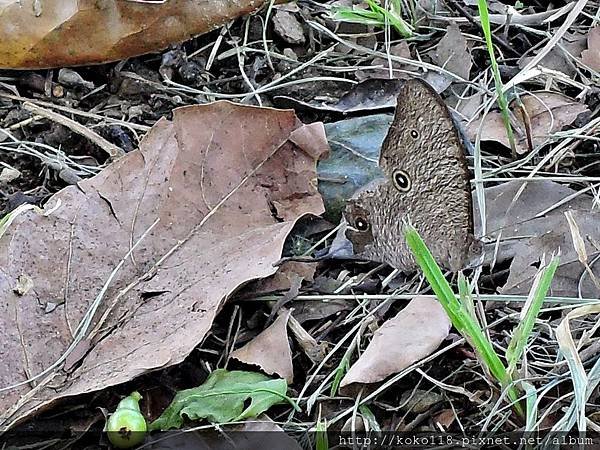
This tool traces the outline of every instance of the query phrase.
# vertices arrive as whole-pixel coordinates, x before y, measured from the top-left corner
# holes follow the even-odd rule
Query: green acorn
[[[146,421],[139,408],[139,401],[143,398],[136,390],[127,397],[120,401],[114,413],[108,419],[106,430],[110,441],[116,448],[125,449],[138,445],[144,441],[147,430],[147,426]]]

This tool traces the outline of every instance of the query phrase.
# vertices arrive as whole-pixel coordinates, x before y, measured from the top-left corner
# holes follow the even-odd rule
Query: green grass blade
[[[472,319],[477,322],[478,326],[480,326],[479,322],[476,315],[472,293],[472,289],[468,281],[462,272],[459,272],[458,279],[458,286],[459,292],[460,302],[462,306],[467,312]]]
[[[365,404],[359,406],[359,411],[363,417],[369,424],[369,430],[375,432],[381,432],[381,428],[378,422],[376,417],[369,407]]]
[[[526,420],[525,431],[535,431],[535,425],[537,421],[538,417],[538,413],[536,407],[537,398],[538,398],[536,389],[533,385],[525,381],[521,381],[521,386],[522,386],[526,396],[525,402],[526,406]]]
[[[356,20],[356,23],[364,23],[361,21],[365,21],[364,24],[373,25],[380,25],[385,18],[379,13],[374,11],[368,10],[347,8],[343,7],[339,7],[332,10],[333,11],[332,18],[335,20],[345,21],[349,21]]]
[[[321,417],[320,412],[316,425],[316,447],[315,445],[316,450],[329,450],[329,445],[327,431],[327,421]]]
[[[366,0],[367,3],[372,10],[381,14],[384,19],[382,25],[383,27],[385,24],[385,18],[394,27],[401,36],[406,37],[412,37],[412,27],[401,18],[401,4],[397,3],[390,6],[390,10],[388,10],[379,5],[375,0]]]
[[[554,276],[559,264],[559,257],[553,256],[549,264],[538,272],[535,278],[528,298],[524,306],[525,310],[524,315],[520,321],[514,332],[506,352],[506,357],[508,364],[508,372],[512,375],[516,370],[517,365],[522,356],[538,316]]]
[[[350,359],[354,348],[351,344],[343,356],[338,366],[335,370],[335,375],[331,385],[330,394],[332,397],[336,396],[342,379],[348,371],[350,367]]]
[[[426,278],[457,331],[471,344],[478,353],[482,363],[496,379],[502,387],[507,389],[508,398],[514,403],[514,407],[518,414],[522,416],[523,412],[518,402],[519,394],[515,387],[510,385],[511,380],[506,368],[481,329],[479,325],[460,304],[438,265],[424,242],[412,225],[406,225],[405,230],[405,239],[414,256],[416,261],[421,268]]]
[[[492,38],[488,9],[486,0],[478,0],[478,7],[480,16],[481,24],[486,42],[486,46],[489,54],[495,85],[496,92],[498,97],[498,103],[500,108],[503,121],[512,152],[513,158],[517,157],[514,135],[510,121],[510,118],[507,99],[503,89],[503,87],[497,61],[496,61]]]
[[[397,30],[402,37],[411,37],[413,33],[412,27],[401,17],[401,3],[397,0],[393,0],[389,10],[383,7],[376,0],[365,0],[370,9],[364,9],[344,7],[338,7],[332,8],[332,13],[331,17],[335,20],[366,25],[373,25],[382,28],[388,23]]]

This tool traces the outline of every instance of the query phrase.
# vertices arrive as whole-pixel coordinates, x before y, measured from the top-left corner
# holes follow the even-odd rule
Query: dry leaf
[[[498,111],[490,111],[485,117],[481,132],[481,141],[499,142],[506,147],[510,148],[510,144],[507,136],[506,129],[504,125],[501,113]],[[465,129],[465,133],[470,141],[474,142],[476,139],[478,131],[481,125],[481,119],[477,119],[469,123]],[[523,140],[517,140],[518,152],[522,153],[526,151]],[[519,139],[518,134],[514,138]]]
[[[467,40],[461,32],[459,27],[456,23],[452,23],[448,27],[444,36],[440,41],[435,51],[432,56],[434,61],[437,65],[458,76],[469,81],[470,72],[472,65],[472,59],[467,44]]]
[[[271,375],[275,374],[285,379],[290,385],[293,381],[293,374],[292,355],[288,339],[287,325],[291,312],[289,310],[282,314],[266,329],[244,346],[234,351],[231,355],[232,358],[247,364],[259,366],[266,374]]]
[[[518,154],[523,154],[529,151],[526,132],[528,127],[531,131],[532,142],[534,149],[548,142],[550,135],[572,124],[581,113],[590,112],[586,105],[559,93],[542,91],[521,96],[522,110],[515,99],[509,106],[519,121],[514,128]],[[485,117],[480,140],[498,142],[506,147],[510,147],[500,112],[491,112]],[[471,141],[475,140],[481,121],[477,119],[466,128],[467,135]]]
[[[352,309],[352,304],[345,300],[328,299],[327,301],[307,301],[295,302],[293,305],[293,317],[295,318],[301,323],[313,320],[319,320],[336,315],[343,311],[347,311]]]
[[[257,295],[271,293],[278,291],[286,291],[290,289],[297,278],[311,282],[313,281],[317,264],[291,261],[286,261],[281,265],[276,273],[267,278],[259,280],[253,284],[249,289],[253,295]]]
[[[435,64],[456,75],[468,81],[472,64],[472,60],[468,48],[466,39],[462,34],[457,24],[453,23],[448,26],[445,36],[440,41],[435,49],[430,52],[430,56]],[[432,71],[428,71],[425,76],[425,80],[439,93],[445,91],[455,79],[443,73]]]
[[[581,54],[581,59],[583,63],[589,67],[597,72],[600,72],[600,25],[598,25],[589,31],[587,39],[587,50],[584,50]]]
[[[100,0],[3,0],[0,4],[0,68],[22,68],[27,69],[103,63],[161,50],[173,43],[180,42],[209,31],[231,20],[260,8],[265,2],[252,0],[209,2],[200,2],[193,0],[171,0],[163,2]],[[38,10],[33,5],[41,5]]]
[[[551,214],[538,223],[544,227],[536,233],[518,241],[514,249],[516,253],[510,267],[509,277],[500,291],[505,294],[527,294],[530,289],[542,256],[560,252],[560,263],[553,280],[549,295],[555,296],[572,297],[582,296],[596,298],[600,293],[581,262],[574,247],[567,220],[562,214]],[[586,211],[573,211],[573,217],[586,244],[586,252],[593,261],[600,252],[594,245],[600,242],[600,214]],[[600,274],[598,267],[590,268],[597,279]]]
[[[450,409],[444,409],[437,414],[433,417],[433,421],[437,427],[440,427],[442,431],[447,431],[457,418],[457,414],[455,410],[448,408]]]
[[[577,68],[572,60],[578,57],[584,49],[586,40],[585,35],[578,32],[570,33],[566,32],[560,40],[558,44],[553,47],[542,59],[538,64],[544,68],[562,72],[570,77],[575,76]],[[537,56],[537,51],[533,55],[520,59],[518,65],[522,70],[532,60]]]
[[[531,126],[534,148],[543,145],[548,139],[548,135],[561,130],[565,127],[572,124],[579,114],[589,111],[587,106],[562,94],[554,92],[535,92],[529,95],[525,95],[521,97],[522,104],[529,118]],[[521,109],[517,109],[514,101],[511,106],[522,123],[526,125],[526,121],[522,113]]]
[[[383,380],[390,375],[397,373],[419,360],[431,354],[448,335],[450,328],[450,321],[442,307],[436,300],[429,297],[416,297],[393,318],[384,323],[375,333],[371,341],[364,352],[352,366],[341,382],[341,387],[356,383],[375,383]]]
[[[431,390],[416,389],[405,391],[401,396],[399,402],[401,411],[405,413],[410,412],[420,414],[431,410],[434,406],[446,400],[444,396]]]
[[[361,71],[357,74],[357,78],[361,81],[373,78],[389,79],[390,75],[389,67],[391,63],[392,71],[392,77],[403,79],[409,78],[405,72],[412,70],[409,65],[396,61],[388,60],[387,58],[375,57],[372,62],[372,66],[381,66],[380,69],[365,71]],[[409,43],[403,40],[397,44],[390,46],[389,53],[390,55],[408,59],[412,59]]]
[[[295,15],[287,11],[277,9],[272,19],[275,32],[286,42],[293,45],[300,45],[305,43],[305,38],[302,26],[297,19]]]
[[[585,251],[591,262],[600,252],[600,213],[592,212],[593,198],[587,194],[574,195],[577,191],[550,180],[529,181],[515,180],[485,189],[486,203],[487,239],[490,243],[486,247],[486,259],[489,264],[495,257],[496,263],[501,263],[512,259],[508,279],[501,289],[503,293],[527,295],[536,272],[537,266],[543,254],[549,255],[561,249],[560,264],[551,286],[551,295],[566,296],[578,296],[579,289],[585,297],[596,296],[597,289],[579,260],[579,256],[574,246],[570,227],[564,213],[569,210],[586,247]],[[476,234],[480,235],[479,211],[474,211]],[[496,250],[495,246],[498,236],[502,239]],[[599,268],[592,267],[597,278]]]
[[[315,185],[315,161],[328,149],[322,124],[303,126],[292,112],[220,102],[175,110],[172,121],[160,120],[146,136],[138,150],[114,162],[100,174],[59,192],[47,202],[57,210],[45,217],[30,211],[18,216],[0,243],[0,297],[0,330],[2,367],[0,371],[0,425],[7,426],[62,397],[91,392],[128,381],[141,374],[181,362],[205,335],[224,300],[244,283],[273,274],[287,235],[300,215],[323,213],[323,205]],[[33,287],[21,297],[12,292],[22,274],[32,279]],[[97,298],[99,303],[89,327],[78,328]],[[69,359],[65,370],[49,370],[61,357]],[[47,370],[50,375],[37,379],[35,388],[26,380]],[[44,312],[48,302],[58,305],[51,314]],[[72,347],[75,336],[81,341]]]
[[[287,96],[276,96],[274,99],[278,107],[287,108],[292,108],[296,110],[308,110],[327,111],[343,113],[351,113],[389,109],[395,107],[398,93],[402,86],[404,81],[399,79],[369,78],[355,85],[349,90],[341,96],[337,102],[328,104],[321,101],[316,101],[306,102]],[[364,116],[363,119],[368,120],[371,116]]]
[[[483,99],[483,94],[480,92],[476,92],[469,97],[462,96],[458,98],[458,102],[455,109],[460,115],[464,117],[468,120],[472,119],[480,109]]]

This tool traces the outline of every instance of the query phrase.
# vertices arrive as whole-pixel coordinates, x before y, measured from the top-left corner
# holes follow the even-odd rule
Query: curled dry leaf
[[[234,351],[230,356],[244,363],[259,366],[266,374],[271,375],[275,374],[283,378],[289,383],[293,383],[293,374],[292,355],[288,340],[287,325],[291,312],[289,310],[282,314],[265,330],[244,346]]]
[[[287,235],[301,215],[323,213],[322,200],[316,189],[316,160],[328,149],[322,124],[302,125],[293,112],[218,102],[213,104],[175,109],[172,121],[161,119],[146,136],[139,149],[114,162],[100,174],[61,191],[47,202],[57,209],[46,217],[30,211],[18,216],[0,242],[0,343],[0,426],[8,426],[63,397],[96,391],[131,379],[144,373],[181,362],[205,335],[224,300],[243,283],[274,274]],[[20,297],[14,291],[22,274],[32,279],[32,287]],[[45,372],[32,388],[29,378]],[[56,304],[51,313],[44,312],[48,302]],[[91,310],[89,326],[84,321]]]
[[[384,323],[375,333],[371,341],[364,352],[349,370],[340,385],[344,387],[354,383],[376,383],[391,375],[399,372],[415,362],[428,356],[439,346],[448,335],[450,328],[450,321],[442,307],[436,300],[429,297],[416,297],[393,318]]]
[[[554,92],[541,91],[520,96],[521,105],[515,100],[511,101],[510,108],[519,121],[515,130],[517,141],[517,151],[521,154],[528,152],[529,148],[527,130],[530,130],[531,142],[534,148],[545,144],[549,139],[550,135],[572,124],[581,113],[590,112],[586,105],[562,94]],[[506,147],[510,147],[500,112],[491,112],[486,117],[483,124],[481,141],[497,141]],[[475,140],[481,121],[477,119],[467,127],[467,134],[471,142]]]
[[[0,5],[0,68],[18,68],[29,69],[103,63],[161,50],[173,43],[183,41],[216,28],[230,20],[248,13],[262,6],[264,1],[244,0],[238,1],[222,0],[206,2],[191,0],[171,0],[163,2],[126,1],[114,0],[1,0]]]

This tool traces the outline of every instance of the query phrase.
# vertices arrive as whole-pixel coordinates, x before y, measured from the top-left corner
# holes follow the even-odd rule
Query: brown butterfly
[[[356,192],[347,203],[344,215],[347,225],[345,235],[352,243],[355,257],[382,262],[402,270],[416,269],[416,263],[404,240],[403,221],[408,219],[421,235],[439,264],[456,272],[469,264],[480,250],[480,242],[473,237],[473,212],[468,169],[464,145],[450,113],[440,96],[424,81],[413,79],[404,84],[398,96],[395,116],[381,149],[379,165],[386,178],[376,180]]]

